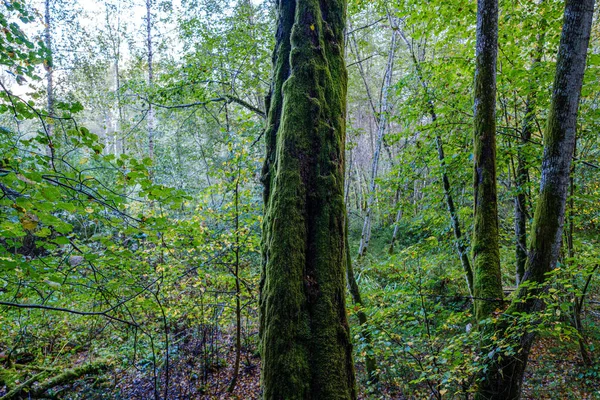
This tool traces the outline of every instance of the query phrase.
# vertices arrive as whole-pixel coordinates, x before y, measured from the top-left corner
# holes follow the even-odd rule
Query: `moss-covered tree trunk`
[[[365,363],[365,367],[368,377],[367,382],[370,384],[375,384],[379,382],[379,374],[377,368],[377,361],[375,357],[372,353],[372,339],[368,324],[368,320],[367,315],[364,310],[365,304],[362,298],[358,284],[355,276],[347,236],[346,239],[346,247],[347,251],[346,255],[347,261],[346,271],[348,288],[353,302],[358,309],[356,315],[360,326],[359,331],[366,348]],[[346,227],[348,230],[348,221],[346,221]]]
[[[474,280],[473,285],[476,317],[479,321],[489,316],[499,304],[492,299],[501,299],[503,295],[500,269],[496,171],[496,71],[498,40],[498,0],[478,0],[476,39],[476,55],[474,109],[474,121],[475,125],[474,140],[474,230],[472,243]]]
[[[576,118],[584,73],[594,7],[594,0],[567,0],[564,15],[563,28],[559,47],[553,93],[544,138],[545,144],[543,157],[539,199],[536,207],[525,273],[522,282],[532,282],[534,286],[521,284],[515,299],[507,311],[511,322],[500,323],[496,336],[507,339],[513,352],[509,354],[497,353],[488,367],[479,388],[476,398],[504,400],[519,399],[526,365],[535,334],[528,329],[529,324],[523,327],[519,335],[504,336],[513,319],[509,316],[535,312],[543,308],[543,303],[538,296],[543,289],[546,274],[556,266],[561,246],[565,212],[572,158],[575,146]]]
[[[268,103],[268,120],[265,134],[267,151],[263,173],[265,209],[263,228],[263,269],[261,281],[260,309],[263,399],[356,399],[355,379],[349,330],[345,307],[346,233],[344,195],[344,158],[347,76],[344,61],[344,33],[346,7],[345,0],[278,0],[276,46],[273,57],[274,73],[272,88]]]

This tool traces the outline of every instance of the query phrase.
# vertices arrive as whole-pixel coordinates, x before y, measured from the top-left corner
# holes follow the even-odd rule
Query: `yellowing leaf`
[[[32,231],[36,229],[38,225],[39,220],[37,216],[31,213],[27,212],[20,217],[20,221],[24,229],[28,231]]]

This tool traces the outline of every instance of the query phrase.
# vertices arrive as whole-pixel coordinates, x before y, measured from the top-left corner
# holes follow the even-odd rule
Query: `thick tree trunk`
[[[265,135],[267,150],[263,172],[265,207],[263,231],[263,270],[261,280],[260,309],[263,399],[356,399],[355,378],[349,329],[345,307],[346,230],[344,196],[344,156],[347,77],[344,60],[344,32],[346,5],[345,0],[280,0],[277,4],[278,16],[274,57],[274,76]]]
[[[562,241],[562,236],[571,164],[575,145],[576,117],[584,73],[594,7],[594,0],[567,0],[564,15],[563,28],[559,47],[553,93],[544,140],[545,141],[539,199],[536,207],[525,274],[522,282],[530,281],[538,286],[543,286],[546,274],[556,266]],[[496,354],[488,367],[479,388],[476,399],[519,400],[526,364],[535,335],[524,326],[519,338],[512,344],[513,354]],[[543,289],[528,289],[526,285],[520,285],[515,301],[506,312],[509,316],[535,312],[543,308],[543,303],[538,296]],[[508,328],[509,321],[499,325],[497,336],[502,337]]]
[[[496,171],[496,71],[498,40],[498,0],[478,0],[477,25],[476,34],[477,38],[476,51],[474,109],[474,121],[475,125],[474,140],[474,230],[472,243],[474,276],[473,293],[476,298],[475,311],[477,320],[482,320],[489,316],[499,304],[492,299],[501,299],[503,295],[500,266]]]

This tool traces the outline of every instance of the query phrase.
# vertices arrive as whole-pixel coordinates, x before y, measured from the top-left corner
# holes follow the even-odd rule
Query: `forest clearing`
[[[600,27],[595,0],[100,0],[5,0],[0,9],[0,400],[29,399],[191,400],[196,399],[317,400],[433,399],[437,400],[600,399]]]

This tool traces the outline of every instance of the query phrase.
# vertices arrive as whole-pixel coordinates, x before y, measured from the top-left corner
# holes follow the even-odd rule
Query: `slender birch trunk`
[[[388,109],[388,98],[393,72],[393,68],[398,30],[393,29],[390,47],[382,92],[382,97],[375,151],[373,156],[370,181],[367,198],[367,206],[361,236],[358,253],[359,257],[363,257],[366,253],[368,249],[371,233],[371,229],[373,208],[376,192],[376,179],[378,174],[379,158],[387,125]]]
[[[148,86],[150,90],[152,90],[154,78],[153,65],[153,54],[152,31],[152,17],[151,13],[152,9],[152,0],[146,0],[146,32],[148,73]],[[148,148],[148,154],[149,158],[154,159],[155,135],[155,115],[151,100],[149,101],[148,106],[147,122]]]

